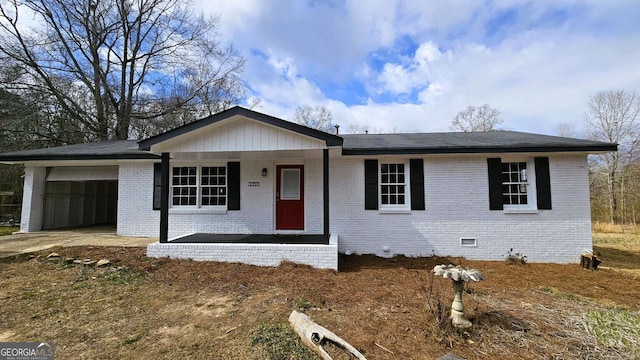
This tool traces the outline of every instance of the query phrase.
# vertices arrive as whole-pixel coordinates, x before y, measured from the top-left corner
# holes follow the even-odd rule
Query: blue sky
[[[590,96],[601,90],[620,89],[640,91],[640,1],[590,0],[485,1],[315,0],[306,1],[266,0],[199,0],[198,6],[208,14],[220,14],[220,39],[222,43],[231,44],[248,59],[243,76],[252,96],[261,100],[259,111],[290,120],[297,105],[324,105],[332,111],[336,123],[346,130],[351,124],[374,131],[421,132],[448,131],[452,118],[468,105],[488,104],[501,111],[504,127],[512,130],[554,134],[559,123],[569,124],[578,129],[584,127],[584,116]]]

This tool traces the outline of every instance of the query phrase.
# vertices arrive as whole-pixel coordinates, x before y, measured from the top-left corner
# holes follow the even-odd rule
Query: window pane
[[[381,180],[380,189],[381,197],[380,197],[382,205],[404,205],[406,200],[404,195],[406,187],[406,174],[404,173],[405,165],[400,163],[401,164],[381,164],[380,170],[381,174]]]
[[[506,205],[526,205],[528,201],[527,194],[527,186],[528,184],[526,180],[522,175],[523,170],[526,171],[526,162],[514,162],[510,163],[502,163],[502,177],[503,203]]]
[[[225,179],[226,167],[203,167],[202,178],[201,176],[202,198],[202,206],[217,206],[226,204],[225,197],[226,190],[225,183],[226,183]]]
[[[300,197],[300,169],[281,169],[281,199],[288,200],[298,200]]]

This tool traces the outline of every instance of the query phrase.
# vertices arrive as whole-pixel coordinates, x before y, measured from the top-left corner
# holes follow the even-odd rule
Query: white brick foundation
[[[329,245],[303,244],[239,244],[205,243],[152,243],[147,246],[147,257],[167,257],[185,259],[191,259],[199,261],[237,262],[261,266],[277,266],[283,261],[288,261],[296,263],[309,265],[317,268],[338,270],[338,254],[337,235],[332,235]]]

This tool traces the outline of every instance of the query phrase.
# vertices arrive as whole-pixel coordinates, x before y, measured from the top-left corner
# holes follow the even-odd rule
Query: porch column
[[[328,240],[329,238],[329,218],[330,214],[329,209],[329,149],[323,149],[323,214],[324,214],[323,218],[324,222],[323,226],[323,234],[325,239]]]
[[[161,190],[160,213],[160,224],[159,243],[166,243],[168,240],[168,218],[169,196],[169,159],[170,161],[169,153],[162,153],[161,162]]]
[[[20,232],[32,232],[41,230],[43,223],[43,212],[45,204],[46,172],[46,167],[41,167],[25,166],[24,182],[20,228]]]

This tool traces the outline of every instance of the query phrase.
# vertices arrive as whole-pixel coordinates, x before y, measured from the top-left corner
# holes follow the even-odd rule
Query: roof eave
[[[76,154],[54,155],[35,155],[13,156],[4,156],[0,157],[0,162],[17,164],[32,161],[53,161],[76,160],[156,160],[161,158],[160,156],[150,153],[146,154],[142,153],[140,154]]]
[[[390,149],[378,148],[349,148],[343,148],[342,155],[394,155],[405,154],[409,155],[418,154],[467,154],[500,153],[525,153],[548,152],[577,152],[596,153],[617,151],[617,145],[603,144],[605,145],[583,146],[560,146],[538,147],[461,147],[439,148],[394,148]]]

